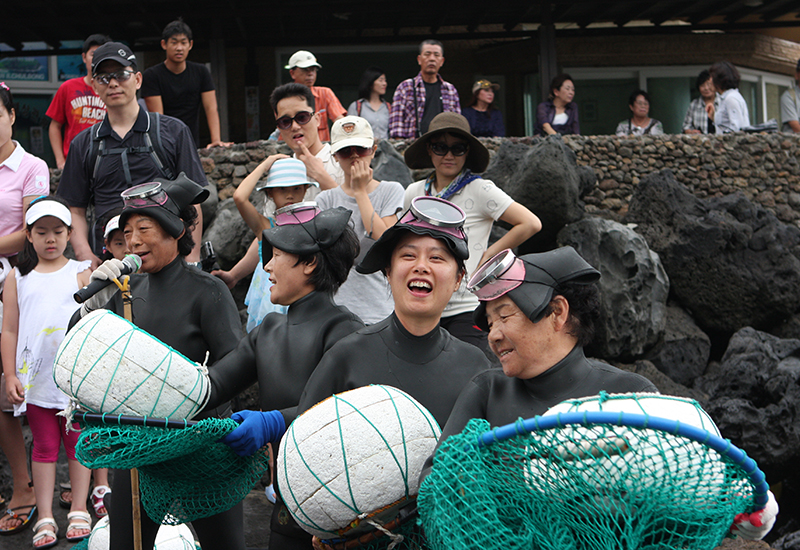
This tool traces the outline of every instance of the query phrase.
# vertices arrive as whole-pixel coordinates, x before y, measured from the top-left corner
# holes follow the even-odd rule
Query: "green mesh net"
[[[175,525],[214,515],[227,510],[242,500],[268,469],[269,456],[267,452],[259,452],[250,457],[240,457],[219,440],[239,425],[234,420],[209,418],[182,429],[153,427],[85,424],[76,449],[76,458],[87,468],[108,468],[125,469],[138,468],[141,498],[145,512],[156,523]]]
[[[488,550],[545,549],[559,550],[712,549],[726,536],[736,514],[752,510],[754,488],[746,473],[732,461],[703,444],[656,430],[608,425],[570,426],[523,434],[485,446],[477,446],[478,437],[490,428],[485,420],[472,419],[462,433],[449,437],[437,452],[431,474],[423,481],[418,499],[421,521],[429,547],[435,550],[455,548]]]

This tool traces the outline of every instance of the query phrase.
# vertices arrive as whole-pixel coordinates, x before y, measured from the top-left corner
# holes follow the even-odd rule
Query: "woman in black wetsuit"
[[[363,273],[384,272],[390,284],[395,306],[394,312],[386,319],[343,338],[326,352],[309,378],[297,407],[290,416],[284,413],[285,424],[276,427],[275,411],[254,413],[253,420],[242,424],[243,429],[253,430],[251,452],[268,441],[279,439],[293,417],[333,394],[371,384],[387,384],[405,391],[427,408],[442,426],[462,387],[475,374],[490,366],[481,349],[456,339],[438,325],[441,314],[464,274],[464,260],[469,256],[463,228],[463,212],[449,202],[436,198],[426,197],[417,199],[412,208],[374,244],[357,269]],[[283,525],[277,526],[273,516],[273,536],[278,528],[284,533],[279,548],[311,549],[311,536],[298,527],[286,510]]]
[[[601,393],[658,392],[656,387],[643,377],[585,357],[583,347],[591,341],[599,309],[598,289],[594,283],[600,278],[600,273],[579,256],[572,247],[565,247],[547,252],[517,257],[507,249],[488,261],[469,281],[468,288],[479,297],[480,304],[473,314],[474,321],[481,329],[489,331],[488,344],[501,362],[502,370],[494,369],[478,374],[468,383],[459,397],[439,439],[439,445],[449,436],[461,432],[471,418],[485,418],[493,428],[542,414],[549,408],[567,399],[585,397]],[[743,538],[760,539],[768,533],[774,523],[778,508],[772,493],[765,509],[737,516],[732,530]],[[426,462],[421,475],[422,481],[430,472],[435,452]]]
[[[481,373],[467,384],[455,405],[439,442],[450,435],[461,432],[470,418],[484,418],[494,427],[541,414],[554,405],[566,399],[594,395],[604,390],[610,393],[637,392],[657,392],[655,386],[642,376],[620,370],[605,363],[584,357],[583,347],[591,340],[599,310],[598,290],[595,283],[601,275],[569,246],[546,252],[517,257],[509,250],[505,250],[487,262],[471,279],[468,286],[481,301],[473,316],[476,325],[489,333],[488,342],[503,367]]]
[[[276,443],[296,414],[297,405],[306,382],[324,353],[341,338],[364,326],[360,319],[346,308],[335,304],[332,296],[347,277],[359,250],[358,239],[349,224],[351,212],[341,206],[320,212],[315,203],[297,203],[276,212],[277,226],[263,231],[262,254],[272,283],[270,298],[273,303],[288,306],[287,314],[269,313],[259,326],[242,339],[234,350],[210,368],[211,393],[208,407],[237,395],[258,380],[261,407],[266,411],[239,411],[231,417],[241,425],[222,440],[241,456],[250,456],[269,442]],[[270,541],[271,550],[310,547],[310,539],[291,519],[282,500],[278,498],[272,513]]]
[[[125,206],[120,216],[120,226],[123,230],[129,251],[140,256],[142,261],[140,273],[131,276],[133,323],[196,362],[203,363],[209,353],[208,364],[222,357],[235,348],[242,334],[239,314],[229,291],[220,280],[188,265],[184,259],[194,246],[191,231],[197,217],[195,206],[208,197],[208,191],[181,174],[176,180],[144,184],[130,189],[123,194]],[[192,522],[204,550],[245,549],[242,506],[241,502],[228,511]],[[109,506],[111,530],[110,547],[116,549],[133,549],[130,474],[128,470],[115,470]],[[115,285],[110,285],[85,303],[73,318],[73,323],[93,309],[103,307],[123,316],[122,299]],[[152,549],[159,525],[142,512],[142,543],[144,549]],[[92,276],[93,280],[120,277],[121,260],[112,259],[104,262]],[[201,414],[198,418],[230,415],[229,403],[222,403],[217,409]]]
[[[465,273],[464,262],[468,255],[467,240],[462,228],[464,216],[459,208],[445,200],[432,197],[417,197],[397,224],[388,229],[369,251],[357,268],[362,274],[383,271],[391,288],[395,311],[381,322],[358,331],[341,340],[326,353],[306,385],[298,407],[299,414],[333,394],[371,384],[386,384],[403,390],[427,408],[442,426],[446,422],[453,404],[464,384],[474,375],[491,366],[480,348],[456,339],[439,325],[443,310]]]

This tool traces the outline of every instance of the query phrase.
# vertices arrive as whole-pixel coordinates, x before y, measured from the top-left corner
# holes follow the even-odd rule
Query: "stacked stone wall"
[[[625,215],[634,189],[642,177],[665,168],[672,170],[677,180],[686,185],[693,194],[700,198],[725,196],[738,191],[770,210],[782,221],[800,226],[800,136],[776,133],[770,134],[707,136],[673,135],[629,137],[603,136],[564,136],[564,141],[576,154],[578,164],[592,167],[597,177],[597,183],[593,191],[584,197],[588,212],[619,220]],[[285,144],[272,141],[256,141],[231,147],[200,150],[202,164],[209,180],[217,186],[221,200],[230,197],[237,186],[266,156],[279,152],[292,153]],[[493,155],[504,140],[493,138],[483,140]],[[530,144],[543,138],[506,138],[512,142]],[[401,154],[410,142],[397,140],[392,143]],[[53,190],[57,184],[61,171],[52,171]],[[421,172],[416,171],[414,177],[421,177]]]

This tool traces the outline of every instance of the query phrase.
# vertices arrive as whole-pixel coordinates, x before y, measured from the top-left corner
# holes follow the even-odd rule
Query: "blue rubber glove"
[[[229,446],[237,455],[246,457],[254,454],[268,443],[279,440],[286,430],[285,420],[279,411],[269,411],[265,412],[245,410],[233,414],[231,418],[241,424],[222,439],[222,442]]]

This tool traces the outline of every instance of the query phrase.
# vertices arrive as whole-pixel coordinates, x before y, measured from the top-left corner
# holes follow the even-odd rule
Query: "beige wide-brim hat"
[[[432,137],[446,133],[465,139],[469,144],[469,150],[465,164],[465,167],[476,173],[480,173],[486,170],[489,162],[489,151],[479,140],[470,133],[470,128],[468,120],[460,114],[452,112],[443,112],[432,119],[428,131],[408,147],[404,153],[405,161],[409,168],[415,169],[432,168],[433,164],[427,146]]]

